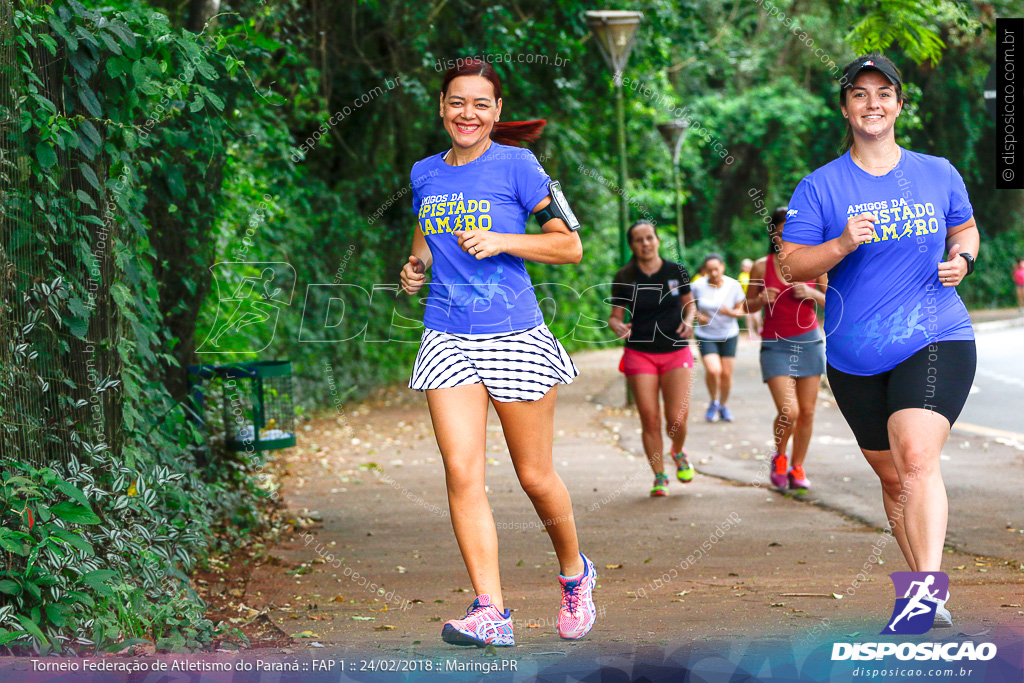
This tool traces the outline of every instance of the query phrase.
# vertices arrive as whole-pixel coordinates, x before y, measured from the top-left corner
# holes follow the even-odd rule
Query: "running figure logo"
[[[948,576],[942,572],[895,572],[889,575],[893,582],[897,596],[891,618],[881,634],[886,635],[896,634],[913,635],[923,634],[931,629],[934,623],[937,601],[945,599],[949,583]]]
[[[497,296],[501,297],[507,310],[514,308],[515,304],[510,300],[507,292],[509,288],[499,283],[507,279],[502,275],[503,266],[498,265],[493,273],[484,280],[482,268],[478,268],[476,274],[469,277],[469,284],[461,284],[449,285],[454,288],[452,298],[458,306],[476,305],[478,301],[489,303]]]
[[[255,263],[221,262],[211,267],[218,294],[217,318],[207,338],[195,353],[253,353],[268,347],[273,338],[280,309],[289,305],[294,288],[295,274],[289,263]],[[227,334],[243,332],[243,328],[248,328],[244,345],[257,346],[262,348],[236,348],[237,343],[222,346],[222,337]],[[269,339],[266,334],[269,328]],[[259,273],[253,271],[254,266]]]

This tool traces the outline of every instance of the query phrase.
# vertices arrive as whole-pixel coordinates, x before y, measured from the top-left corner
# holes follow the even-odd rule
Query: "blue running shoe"
[[[734,421],[733,415],[727,406],[721,405],[718,412],[721,419],[722,420],[730,423]]]
[[[705,415],[706,422],[716,422],[719,418],[719,413],[720,405],[718,401],[712,401],[709,406]]]

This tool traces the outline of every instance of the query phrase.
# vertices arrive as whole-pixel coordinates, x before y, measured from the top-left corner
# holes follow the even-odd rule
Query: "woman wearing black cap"
[[[904,101],[901,77],[893,63],[878,53],[860,56],[845,68],[838,99],[847,122],[847,153],[803,178],[791,199],[783,239],[782,272],[789,282],[810,280],[828,271],[825,317],[827,374],[838,405],[853,431],[864,456],[879,478],[888,521],[911,571],[940,572],[948,512],[947,498],[939,466],[939,454],[970,390],[976,366],[974,335],[967,312],[955,288],[973,269],[980,239],[963,179],[948,160],[903,149],[895,143],[894,127]],[[936,604],[936,625],[951,625],[944,595],[931,598]]]

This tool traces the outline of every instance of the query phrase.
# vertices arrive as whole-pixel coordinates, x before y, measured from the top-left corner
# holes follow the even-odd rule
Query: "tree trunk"
[[[185,28],[194,33],[198,33],[202,31],[206,23],[219,12],[220,0],[190,0],[187,24]]]

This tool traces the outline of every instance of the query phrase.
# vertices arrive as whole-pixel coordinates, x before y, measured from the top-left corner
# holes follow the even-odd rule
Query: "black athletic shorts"
[[[931,410],[945,416],[952,426],[966,402],[975,374],[977,357],[975,341],[941,341],[925,347],[889,371],[869,376],[862,376],[845,373],[827,364],[827,377],[838,406],[853,432],[860,447],[867,450],[882,451],[890,449],[887,427],[888,418],[899,410],[913,408]]]

